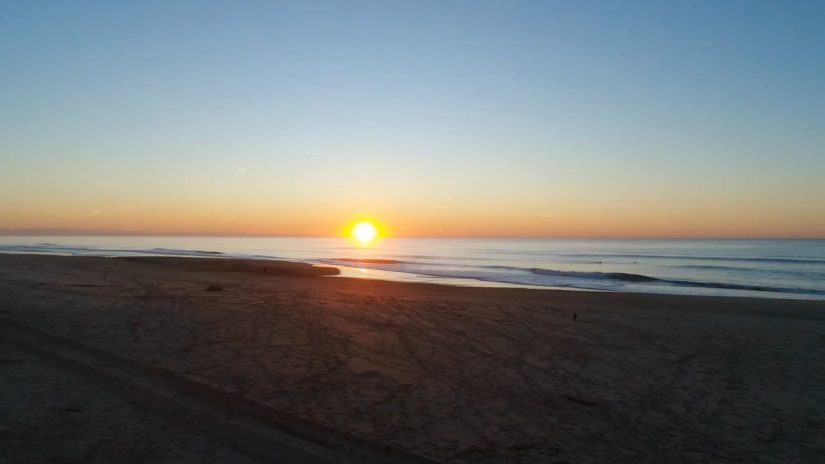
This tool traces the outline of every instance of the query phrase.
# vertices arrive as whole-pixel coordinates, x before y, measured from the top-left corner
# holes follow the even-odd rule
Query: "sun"
[[[375,239],[377,235],[377,230],[375,226],[371,223],[367,221],[362,221],[355,224],[352,228],[350,232],[352,237],[359,241],[363,245],[367,245]]]

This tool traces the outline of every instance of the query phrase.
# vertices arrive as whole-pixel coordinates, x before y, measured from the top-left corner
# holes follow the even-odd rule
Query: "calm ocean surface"
[[[388,239],[365,249],[341,238],[229,237],[127,237],[123,236],[45,237],[2,236],[0,240],[0,252],[109,256],[162,255],[241,257],[261,259],[284,259],[334,265],[342,268],[343,275],[393,280],[434,282],[459,285],[534,286],[607,291],[825,299],[825,240],[704,240],[658,239]]]

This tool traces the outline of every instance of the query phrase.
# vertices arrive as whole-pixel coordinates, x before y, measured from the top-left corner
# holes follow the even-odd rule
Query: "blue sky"
[[[363,214],[388,218],[402,234],[447,235],[825,235],[825,2],[8,2],[0,2],[0,124],[0,228],[61,227],[112,230],[319,234],[347,216]]]

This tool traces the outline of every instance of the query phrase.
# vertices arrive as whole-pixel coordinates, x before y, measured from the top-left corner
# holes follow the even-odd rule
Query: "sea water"
[[[393,280],[435,282],[458,285],[515,286],[630,292],[825,299],[825,240],[675,239],[563,239],[403,238],[385,239],[365,248],[344,238],[99,236],[1,236],[0,253],[34,253],[90,256],[169,256],[234,257],[260,259],[281,259],[339,266],[343,271],[342,275]]]

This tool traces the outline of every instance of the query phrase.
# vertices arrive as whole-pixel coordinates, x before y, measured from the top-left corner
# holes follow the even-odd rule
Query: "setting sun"
[[[352,238],[353,237],[363,245],[367,244],[374,240],[377,234],[377,231],[375,227],[372,223],[366,221],[362,221],[354,225],[351,231]]]

